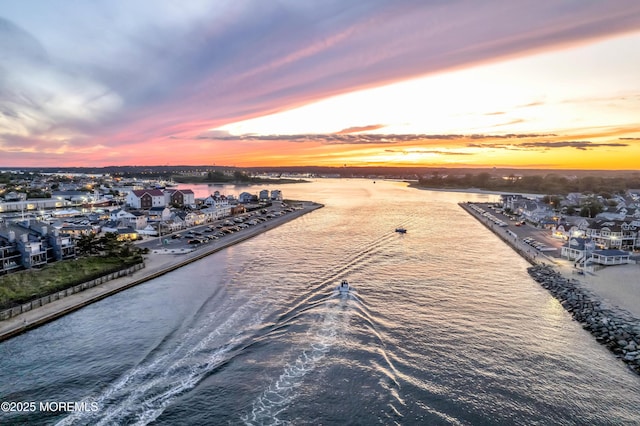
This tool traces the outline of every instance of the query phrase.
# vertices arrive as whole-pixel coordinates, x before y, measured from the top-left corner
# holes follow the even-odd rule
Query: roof
[[[591,239],[587,239],[579,237],[572,237],[562,246],[567,247],[577,250],[582,251],[586,250],[585,249],[585,245],[592,243]]]
[[[143,190],[133,190],[132,193],[136,196],[141,198],[144,194],[148,194],[152,196],[160,196],[164,197],[164,193],[159,189],[145,189]]]
[[[138,232],[132,228],[128,227],[126,228],[118,228],[116,231],[117,234],[133,234]]]
[[[596,250],[592,253],[598,255],[607,257],[618,256],[629,256],[629,252],[621,250],[613,249],[607,249],[603,250]]]
[[[166,188],[165,193],[173,194],[177,192],[179,192],[185,194],[194,194],[193,190],[189,189],[167,189]]]

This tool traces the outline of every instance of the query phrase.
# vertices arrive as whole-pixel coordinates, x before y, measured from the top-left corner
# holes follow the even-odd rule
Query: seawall
[[[160,254],[146,256],[145,267],[134,272],[124,277],[117,278],[85,290],[34,308],[6,320],[0,322],[0,342],[32,329],[122,291],[153,279],[179,268],[206,257],[221,250],[249,239],[322,207],[324,205],[311,202],[302,202],[302,208],[281,216],[273,218],[263,223],[247,228],[185,254],[172,255]]]
[[[509,230],[499,226],[492,222],[486,217],[482,216],[479,212],[472,209],[470,203],[459,203],[459,206],[462,208],[484,225],[491,231],[499,237],[514,250],[530,263],[535,265],[549,261],[545,256],[540,256],[536,253],[531,251],[515,236]]]
[[[527,269],[534,280],[551,293],[583,328],[591,333],[597,341],[606,346],[613,354],[624,362],[631,370],[640,375],[640,321],[629,313],[621,309],[605,307],[601,300],[576,279],[567,279],[553,267],[553,260],[543,255],[527,250],[515,233],[503,227],[498,226],[478,211],[474,210],[469,203],[458,203],[462,208],[483,224],[529,262],[533,265]]]
[[[553,295],[582,327],[593,335],[597,341],[603,344],[617,357],[627,364],[630,369],[640,375],[640,322],[630,314],[622,310],[605,308],[601,302],[575,279],[566,279],[549,265],[536,265],[528,268],[529,274],[541,285]]]

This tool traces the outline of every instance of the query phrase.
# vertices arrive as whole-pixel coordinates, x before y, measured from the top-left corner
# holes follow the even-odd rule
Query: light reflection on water
[[[3,399],[97,399],[103,404],[100,413],[70,416],[64,423],[93,424],[97,422],[177,424],[346,424],[626,424],[639,422],[640,380],[587,334],[525,271],[528,264],[455,204],[459,201],[496,199],[491,195],[437,192],[409,189],[404,182],[320,180],[303,184],[268,187],[282,190],[286,198],[315,200],[326,207],[225,251],[93,305],[53,323],[1,344],[0,389]],[[345,300],[335,293],[335,285],[346,277],[357,291]],[[61,415],[36,414],[11,420],[63,419]],[[205,196],[219,187],[197,188],[195,196]],[[392,232],[399,224],[410,230],[405,236]]]

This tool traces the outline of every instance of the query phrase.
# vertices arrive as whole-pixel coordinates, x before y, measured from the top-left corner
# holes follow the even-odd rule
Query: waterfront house
[[[22,268],[21,254],[18,250],[15,241],[15,236],[13,236],[14,241],[9,241],[9,235],[3,236],[0,232],[0,275],[10,273],[18,270]]]
[[[507,210],[511,210],[512,212],[516,212],[521,204],[526,200],[524,196],[519,194],[501,194],[501,205],[503,209]]]
[[[259,192],[259,197],[258,197],[260,201],[266,201],[270,199],[268,190],[264,189]]]
[[[552,218],[554,215],[554,210],[549,206],[541,202],[529,200],[520,203],[515,212],[518,213],[529,222],[536,224],[540,224],[543,220]]]
[[[164,189],[165,199],[165,204],[180,207],[189,206],[195,209],[195,196],[194,192],[190,189]]]
[[[612,220],[593,220],[585,230],[586,236],[593,239],[598,246],[604,249],[624,249],[622,248],[633,249],[637,244],[638,232],[638,228],[632,224],[624,221]]]
[[[596,250],[591,253],[590,261],[595,264],[605,265],[606,266],[626,264],[630,263],[630,256],[629,252],[621,250],[613,249],[609,249],[607,250]]]
[[[147,210],[153,207],[163,207],[167,205],[164,192],[159,189],[144,189],[142,190],[133,190],[127,193],[126,202],[129,206],[139,209]]]
[[[223,208],[229,206],[230,202],[229,197],[220,194],[219,191],[215,191],[213,194],[203,200],[203,205],[208,207]]]
[[[573,263],[584,263],[588,256],[595,248],[595,244],[590,238],[572,237],[561,247],[561,257],[562,257],[575,262]]]
[[[282,192],[279,190],[272,190],[271,193],[271,200],[280,201],[284,200],[283,199]]]
[[[19,222],[6,224],[0,231],[0,244],[2,255],[1,263],[3,272],[19,269],[18,265],[27,269],[35,267],[43,266],[48,262],[76,257],[76,249],[74,240],[70,235],[61,233],[56,229],[41,222]]]
[[[254,195],[247,192],[243,192],[239,195],[238,199],[240,203],[250,203],[255,200],[257,200],[257,199]]]
[[[44,266],[47,262],[47,251],[43,240],[32,234],[27,230],[25,231],[18,231],[16,241],[18,250],[22,256],[22,265],[27,269],[35,267]]]

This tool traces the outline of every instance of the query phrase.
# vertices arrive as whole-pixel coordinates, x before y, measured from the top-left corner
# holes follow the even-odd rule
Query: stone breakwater
[[[529,274],[555,297],[572,316],[577,321],[581,323],[583,328],[592,333],[598,342],[604,345],[627,365],[635,373],[640,374],[640,321],[628,313],[619,309],[608,309],[587,290],[582,287],[579,281],[565,278],[549,265],[537,265],[528,268]]]

